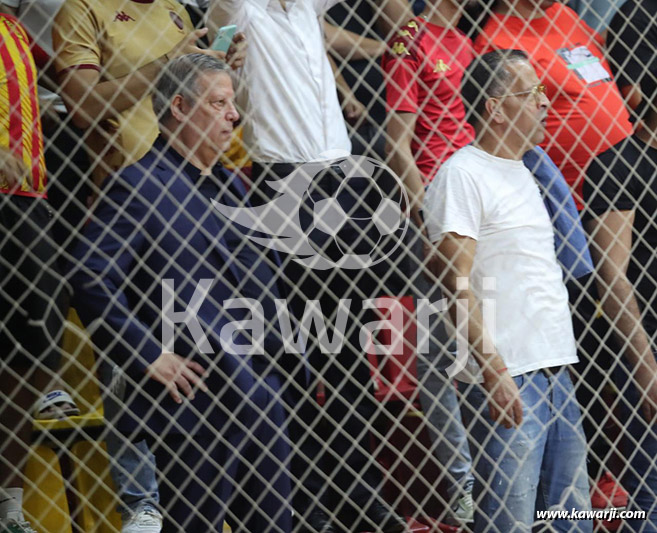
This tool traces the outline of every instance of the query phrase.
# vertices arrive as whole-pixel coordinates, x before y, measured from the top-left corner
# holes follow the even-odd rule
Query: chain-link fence
[[[179,3],[173,0],[2,0],[0,15],[0,317],[0,533],[241,531],[245,532],[558,531],[657,531],[655,332],[657,172],[657,3],[653,0],[558,2],[531,0],[344,0],[223,0]]]

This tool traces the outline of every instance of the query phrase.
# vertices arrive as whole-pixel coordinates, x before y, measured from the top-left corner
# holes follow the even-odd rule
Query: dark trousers
[[[586,434],[589,449],[588,458],[588,472],[593,482],[597,481],[602,473],[615,470],[611,465],[611,453],[609,444],[611,419],[611,410],[607,404],[611,399],[606,391],[613,382],[613,372],[615,356],[614,347],[608,339],[610,326],[605,318],[596,316],[598,310],[596,304],[598,297],[593,277],[587,275],[577,280],[571,281],[567,284],[573,317],[573,327],[578,349],[579,362],[572,367],[577,398],[583,413],[583,427]]]
[[[69,116],[62,114],[55,118],[49,115],[43,118],[45,150],[45,159],[48,175],[48,200],[55,214],[52,234],[58,248],[60,265],[64,271],[68,268],[66,252],[71,250],[79,238],[87,213],[87,200],[91,193],[88,174],[90,165],[83,138],[84,133],[72,124]]]
[[[57,251],[51,236],[52,212],[45,199],[8,194],[0,194],[0,345],[2,349],[1,360],[11,368],[36,366],[37,362],[52,371],[58,367],[61,355],[59,344],[63,332],[68,296],[67,287],[56,262]]]
[[[285,275],[288,281],[288,306],[297,320],[302,318],[307,301],[318,299],[331,337],[334,333],[330,325],[335,324],[339,300],[352,299],[342,349],[336,354],[322,353],[317,344],[316,332],[311,330],[306,353],[309,369],[297,368],[297,373],[307,372],[310,376],[305,394],[295,391],[290,394],[292,423],[290,433],[294,451],[291,464],[293,479],[296,484],[295,506],[303,515],[311,507],[310,502],[320,501],[334,510],[353,511],[352,504],[361,507],[376,500],[383,479],[370,452],[370,429],[377,410],[373,393],[372,381],[366,353],[361,349],[359,335],[362,324],[376,319],[370,309],[363,309],[362,300],[376,297],[377,283],[369,270],[343,270],[337,267],[325,270],[313,270],[295,262],[292,257],[285,257],[283,261]],[[277,193],[263,181],[285,178],[296,165],[274,165],[271,169],[254,162],[252,171],[251,204],[258,205],[267,202]],[[315,399],[316,387],[319,380],[324,384],[326,392],[324,409],[320,409]]]
[[[224,519],[228,522],[233,532],[248,533],[289,533],[292,529],[292,520],[288,463],[290,450],[286,427],[286,413],[281,403],[265,387],[258,387],[248,396],[261,415],[246,429],[217,428],[216,435],[166,435],[148,439],[155,456],[161,504],[164,511],[163,533],[196,532],[222,532]],[[275,390],[280,385],[280,380],[267,377],[266,382]]]

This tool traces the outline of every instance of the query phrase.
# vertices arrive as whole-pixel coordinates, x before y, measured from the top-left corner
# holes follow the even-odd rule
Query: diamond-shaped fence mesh
[[[566,4],[544,0],[216,0],[178,3],[174,0],[0,0],[0,532],[402,532],[657,531],[657,365],[654,356],[657,321],[657,1],[579,0]]]

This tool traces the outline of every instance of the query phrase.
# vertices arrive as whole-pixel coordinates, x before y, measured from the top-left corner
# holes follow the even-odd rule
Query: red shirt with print
[[[389,111],[413,113],[417,115],[414,134],[411,146],[418,168],[427,184],[433,179],[440,165],[457,150],[470,143],[474,137],[474,130],[465,120],[465,111],[460,95],[460,86],[464,71],[473,58],[472,42],[458,29],[446,28],[430,23],[419,17],[410,21],[397,32],[382,60],[382,66],[386,74],[386,98]]]

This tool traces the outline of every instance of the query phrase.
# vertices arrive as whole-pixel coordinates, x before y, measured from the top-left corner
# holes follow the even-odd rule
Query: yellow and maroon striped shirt
[[[18,190],[12,191],[16,195],[46,197],[46,175],[43,148],[43,142],[37,94],[37,76],[35,63],[30,50],[31,41],[26,31],[14,17],[0,12],[0,146],[7,148],[19,158],[30,171]],[[0,193],[9,193],[8,185],[0,168]]]

